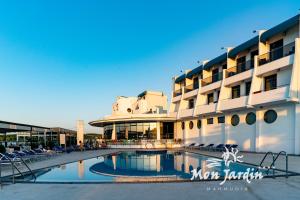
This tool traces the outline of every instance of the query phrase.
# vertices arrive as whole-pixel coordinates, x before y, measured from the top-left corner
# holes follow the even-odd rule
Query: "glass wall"
[[[112,137],[113,126],[112,125],[108,125],[104,127],[104,138],[107,139],[111,139]]]
[[[156,139],[157,130],[156,123],[157,122],[141,122],[139,123],[122,123],[116,124],[116,131],[117,139],[119,140],[126,139],[130,140],[147,139]]]

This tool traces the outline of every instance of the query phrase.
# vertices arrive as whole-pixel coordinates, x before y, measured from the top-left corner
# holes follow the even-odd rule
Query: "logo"
[[[251,180],[258,179],[262,179],[263,177],[262,172],[259,172],[257,169],[248,167],[245,171],[239,171],[231,170],[230,166],[234,163],[242,163],[243,161],[242,162],[243,155],[238,155],[238,149],[234,148],[229,149],[225,147],[225,151],[223,152],[222,157],[223,160],[215,158],[211,158],[205,161],[207,162],[206,167],[209,170],[202,170],[202,168],[199,170],[195,169],[191,170],[192,176],[191,180],[219,180],[221,179],[220,185],[224,185],[225,184],[227,180],[244,180],[248,183],[251,183]],[[225,177],[222,181],[221,177]],[[223,164],[223,170],[221,170],[222,166]],[[214,169],[221,169],[219,170],[215,170],[214,172]],[[237,168],[239,167],[234,167]]]

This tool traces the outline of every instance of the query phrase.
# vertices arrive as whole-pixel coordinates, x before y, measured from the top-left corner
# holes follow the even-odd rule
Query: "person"
[[[79,141],[80,152],[81,151],[83,151],[83,145],[82,141]]]

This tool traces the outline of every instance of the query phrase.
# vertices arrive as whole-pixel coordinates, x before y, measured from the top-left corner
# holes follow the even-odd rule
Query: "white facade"
[[[299,14],[276,27],[265,31],[260,31],[258,36],[234,48],[228,49],[227,53],[203,64],[198,69],[188,70],[182,75],[173,79],[173,94],[171,102],[169,115],[177,117],[175,138],[183,139],[186,144],[196,143],[211,144],[238,144],[240,149],[247,151],[265,152],[270,151],[276,152],[283,151],[292,154],[300,154],[300,111],[299,107],[300,83],[300,50],[299,27]],[[247,124],[246,117],[249,112],[255,113],[256,119],[253,124]],[[238,115],[239,121],[236,125],[232,125],[233,115]],[[197,126],[198,121],[201,121],[201,126]],[[220,122],[217,121],[220,116]],[[189,127],[192,122],[192,128]],[[182,127],[184,122],[184,130]]]

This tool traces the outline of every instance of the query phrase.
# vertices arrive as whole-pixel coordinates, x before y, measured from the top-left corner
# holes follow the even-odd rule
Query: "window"
[[[213,118],[208,118],[207,120],[207,124],[213,124]]]
[[[183,131],[185,128],[185,123],[183,122],[181,122],[181,127]]]
[[[196,76],[193,80],[193,89],[198,89],[199,87],[199,78],[197,77]]]
[[[223,64],[222,67],[223,71],[225,69],[227,69],[227,64]]]
[[[162,128],[161,126],[162,130],[160,131],[161,137],[161,139],[174,139],[174,122],[163,122],[162,124]]]
[[[250,93],[251,85],[251,81],[249,81],[245,83],[245,88],[246,86],[245,91],[247,97]]]
[[[246,61],[246,57],[244,56],[242,57],[241,57],[236,60],[237,64],[237,73],[239,73],[245,71],[245,67],[247,67],[245,65]]]
[[[269,123],[273,123],[277,118],[277,114],[276,111],[272,110],[269,110],[265,112],[264,116],[264,120],[265,122],[271,124]]]
[[[219,80],[219,69],[217,68],[215,69],[213,69],[212,72],[212,83],[213,83]]]
[[[218,123],[225,123],[225,116],[221,116],[219,117],[218,118]]]
[[[190,109],[194,108],[194,99],[189,99],[188,104],[188,108]]]
[[[277,88],[277,74],[273,74],[275,75],[272,75],[265,77],[265,83],[264,81],[265,85],[265,91],[267,91],[272,90]]]
[[[212,93],[208,94],[207,95],[207,100],[208,104],[215,102],[214,101],[214,94]]]
[[[233,126],[237,126],[238,125],[240,120],[238,115],[233,115],[231,119],[231,123]]]
[[[280,58],[283,57],[283,39],[281,39],[277,41],[270,44],[270,60],[272,61]]]
[[[247,114],[246,119],[246,123],[249,125],[251,125],[255,123],[256,121],[256,117],[255,113],[251,112]]]
[[[193,129],[194,126],[193,121],[190,121],[189,124],[189,128],[192,129]]]
[[[220,94],[220,90],[218,90],[217,93],[217,100],[216,101],[220,100],[219,99]]]
[[[240,85],[238,85],[233,87],[232,88],[232,99],[237,98],[241,97],[240,96]]]
[[[197,128],[200,129],[201,129],[202,124],[200,118],[197,122]]]

